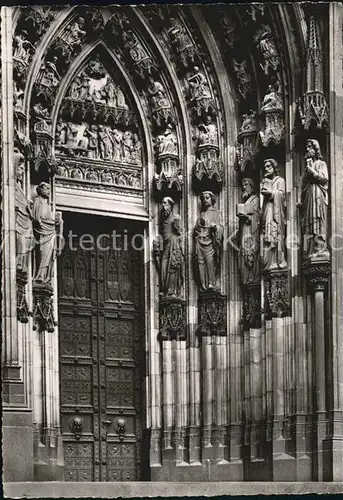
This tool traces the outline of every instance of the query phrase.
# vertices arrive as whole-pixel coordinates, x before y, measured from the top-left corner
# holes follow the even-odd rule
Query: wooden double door
[[[142,251],[132,248],[132,238],[143,229],[113,219],[96,216],[64,213],[64,229],[65,245],[58,262],[59,308],[59,338],[61,422],[64,447],[65,481],[130,481],[141,480],[142,438],[142,420],[144,405],[144,284]],[[114,244],[113,231],[118,235]]]

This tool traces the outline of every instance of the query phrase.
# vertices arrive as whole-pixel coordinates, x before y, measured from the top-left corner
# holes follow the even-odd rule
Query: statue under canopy
[[[310,257],[328,255],[327,240],[327,221],[328,199],[328,186],[329,178],[327,165],[322,158],[319,142],[314,139],[308,139],[306,145],[306,150],[305,157],[306,161],[305,170],[302,177],[301,190],[301,201],[300,205],[302,216],[303,245],[304,257]]]
[[[261,186],[261,193],[264,199],[262,209],[261,225],[263,240],[263,261],[265,270],[278,269],[283,269],[287,267],[285,255],[285,232],[286,216],[285,212],[286,208],[285,199],[285,180],[278,175],[278,166],[276,160],[267,158],[264,162],[264,176]]]
[[[218,291],[217,282],[217,278],[220,268],[220,259],[222,251],[223,241],[223,227],[221,224],[220,212],[215,207],[216,197],[211,191],[203,191],[200,196],[201,202],[201,211],[194,230],[195,246],[195,256],[197,272],[201,291]]]

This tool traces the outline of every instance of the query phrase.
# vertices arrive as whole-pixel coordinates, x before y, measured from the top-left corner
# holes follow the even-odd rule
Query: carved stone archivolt
[[[113,42],[113,36],[120,46],[123,55],[127,60],[138,77],[145,80],[149,74],[158,73],[158,69],[154,60],[138,36],[132,29],[132,25],[124,12],[116,11],[111,17],[107,23],[105,37],[111,37]]]
[[[16,82],[17,88],[23,92],[25,85],[27,72],[36,48],[51,22],[56,14],[58,7],[42,6],[33,6],[31,7],[22,7],[23,12],[18,21],[16,26],[16,30],[13,37],[13,62],[14,78]]]
[[[196,116],[200,116],[210,114],[215,114],[217,109],[210,87],[208,79],[204,72],[197,66],[194,66],[193,70],[189,77],[187,78],[189,91],[189,97],[192,109]]]
[[[269,86],[267,92],[262,102],[261,109],[263,120],[263,128],[259,133],[260,141],[263,147],[267,147],[271,144],[279,144],[284,136],[284,106],[279,84],[277,83]]]
[[[270,26],[264,24],[255,34],[254,40],[262,58],[263,62],[261,63],[261,67],[267,76],[270,72],[275,73],[278,71],[280,60],[277,50],[275,42],[273,38]]]
[[[247,113],[243,114],[242,119],[242,123],[238,135],[238,144],[236,156],[236,168],[242,172],[255,169],[255,158],[258,147],[257,138],[257,132],[258,128],[257,119],[257,113],[251,110]]]
[[[148,81],[149,83],[147,88],[149,97],[152,115],[153,120],[156,127],[162,127],[175,122],[175,114],[164,86],[160,81],[154,79],[153,77],[149,76]]]
[[[182,168],[180,167],[179,160],[177,137],[172,125],[170,123],[166,128],[164,134],[158,135],[156,143],[157,171],[154,176],[154,181],[157,191],[163,194],[171,193],[180,194],[182,190],[183,181]]]
[[[170,24],[166,31],[170,37],[171,45],[174,51],[177,60],[184,68],[188,68],[190,65],[194,65],[199,59],[199,54],[198,50],[191,39],[186,27],[182,23],[180,20],[175,17],[170,17]]]
[[[248,95],[252,92],[252,78],[249,69],[248,64],[246,60],[239,61],[236,59],[232,59],[234,73],[236,74],[237,83],[237,87],[238,91],[243,99],[246,99]]]

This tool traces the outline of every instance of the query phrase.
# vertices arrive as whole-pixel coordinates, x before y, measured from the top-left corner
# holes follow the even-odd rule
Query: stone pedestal
[[[38,283],[33,283],[33,315],[34,329],[38,329],[41,331],[54,332],[55,327],[55,323],[53,315],[53,288],[49,285]]]

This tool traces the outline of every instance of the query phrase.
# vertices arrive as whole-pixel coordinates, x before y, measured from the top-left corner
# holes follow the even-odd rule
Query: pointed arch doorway
[[[134,235],[143,234],[143,228],[136,223],[107,217],[65,212],[63,216],[65,223],[64,231],[65,245],[58,264],[58,302],[61,411],[61,422],[64,453],[65,481],[133,481],[142,479],[142,423],[144,419],[144,393],[143,389],[144,371],[144,283],[142,251],[136,238],[137,244],[134,249],[131,243]]]

